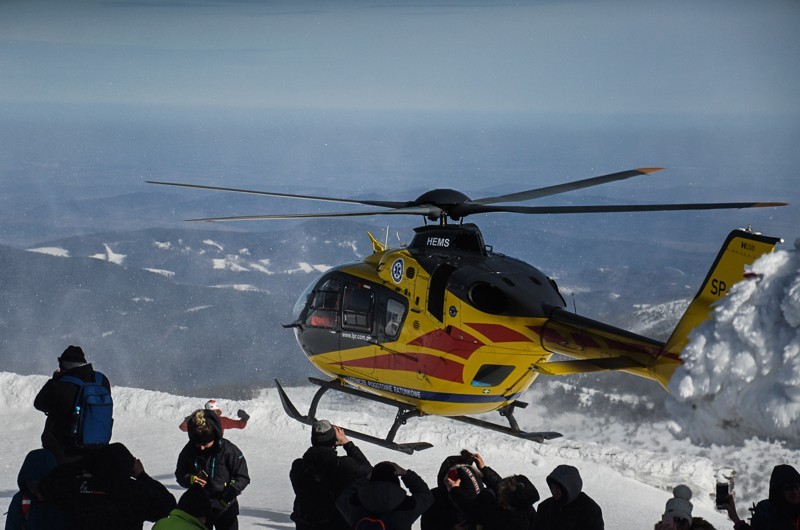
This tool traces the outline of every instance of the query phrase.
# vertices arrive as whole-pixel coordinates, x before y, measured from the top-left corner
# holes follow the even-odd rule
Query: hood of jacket
[[[791,465],[782,464],[774,467],[770,480],[769,495],[770,505],[775,509],[788,513],[795,514],[800,513],[800,506],[796,505],[789,505],[784,496],[784,487],[788,485],[800,484],[800,473]]]
[[[17,481],[20,491],[27,496],[31,495],[30,487],[38,488],[38,483],[54,469],[58,466],[55,456],[49,451],[45,449],[36,449],[27,454],[21,467],[19,472]]]
[[[306,465],[318,466],[324,468],[328,466],[335,466],[338,455],[335,447],[311,446],[303,455],[302,459]]]
[[[568,504],[575,500],[580,494],[582,490],[582,481],[578,469],[569,465],[558,465],[546,479],[548,483],[553,482],[559,485],[564,491],[566,498],[559,501],[559,504],[563,505]]]
[[[220,440],[223,436],[223,430],[220,419],[218,414],[212,410],[204,410],[204,414],[206,421],[212,428],[216,436],[216,440]]]

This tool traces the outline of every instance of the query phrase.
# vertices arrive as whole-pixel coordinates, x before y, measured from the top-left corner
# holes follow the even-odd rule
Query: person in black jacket
[[[69,345],[58,359],[59,367],[54,373],[52,378],[47,381],[34,400],[34,407],[47,415],[44,429],[41,437],[42,447],[53,453],[59,463],[78,460],[84,452],[75,445],[75,441],[70,434],[70,426],[75,403],[79,389],[78,385],[60,380],[65,376],[72,376],[87,382],[95,379],[95,372],[91,364],[87,362],[83,351],[80,347]],[[103,375],[102,379],[103,385],[110,391],[110,384],[107,378]]]
[[[525,475],[513,475],[503,478],[485,463],[479,454],[473,452],[472,456],[478,469],[477,474],[472,466],[459,466],[453,469],[446,479],[450,496],[456,506],[466,515],[471,527],[479,527],[485,530],[528,530],[537,513],[533,506],[539,499],[539,492]]]
[[[58,466],[55,458],[49,450],[39,448],[31,451],[27,454],[19,471],[17,482],[20,490],[13,496],[9,505],[5,526],[5,530],[66,530],[68,526],[67,515],[53,503],[46,500],[40,490],[40,482]]]
[[[737,513],[733,495],[728,496],[727,512],[736,530],[794,530],[800,527],[800,473],[791,465],[781,464],[774,467],[770,478],[768,499],[764,499],[758,503],[753,511],[753,516],[749,524],[741,520]]]
[[[384,527],[396,530],[410,530],[413,522],[423,514],[433,503],[433,497],[426,483],[414,471],[404,469],[393,462],[381,462],[374,467],[368,478],[360,479],[346,488],[336,501],[336,505],[352,529],[361,522],[370,521],[379,521]],[[400,484],[400,478],[412,495],[406,495],[406,491]]]
[[[142,530],[144,521],[155,521],[168,515],[176,505],[175,499],[165,486],[147,474],[141,462],[122,443],[112,443],[86,455],[83,459],[61,465],[45,477],[39,485],[43,498],[57,506],[67,514],[71,530]]]
[[[551,492],[552,496],[539,504],[537,513],[535,526],[536,530],[604,530],[604,524],[601,509],[596,502],[582,491],[582,480],[578,471],[575,467],[567,465],[558,465],[546,479]]]
[[[347,438],[342,428],[332,425],[326,420],[319,420],[312,425],[311,440],[312,445],[301,458],[294,460],[290,472],[290,478],[295,494],[295,499],[291,518],[295,523],[297,530],[346,530],[350,528],[336,507],[335,500],[347,486],[368,474],[373,467],[359,448]],[[346,455],[338,456],[336,447],[343,447]]]
[[[469,524],[465,515],[453,502],[449,494],[449,489],[447,483],[447,473],[459,466],[469,466],[473,464],[474,460],[472,456],[462,451],[462,454],[449,456],[441,463],[437,476],[437,486],[431,490],[434,500],[433,505],[421,516],[421,530],[470,530],[475,528],[474,524]]]
[[[222,436],[222,429],[218,415],[212,410],[199,409],[190,416],[188,427],[189,441],[179,454],[175,474],[178,483],[186,489],[195,484],[205,488],[211,500],[212,512],[206,523],[207,528],[221,530],[237,530],[239,509],[237,498],[250,482],[246,461],[238,447]]]

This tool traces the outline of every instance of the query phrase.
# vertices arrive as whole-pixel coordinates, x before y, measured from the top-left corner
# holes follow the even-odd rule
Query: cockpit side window
[[[342,289],[341,282],[335,279],[329,279],[322,284],[319,288],[313,291],[311,300],[305,322],[308,326],[334,329],[337,326],[340,295]]]
[[[387,338],[392,339],[396,338],[399,333],[400,327],[406,312],[406,308],[404,304],[397,300],[389,298],[386,305],[385,324],[384,333]]]
[[[375,296],[373,291],[369,289],[348,284],[344,289],[343,316],[342,329],[372,332],[374,303]]]

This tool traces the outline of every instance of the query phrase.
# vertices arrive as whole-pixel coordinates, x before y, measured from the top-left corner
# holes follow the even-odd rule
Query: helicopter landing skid
[[[519,402],[513,402],[499,409],[500,415],[506,418],[509,423],[508,427],[468,416],[458,416],[450,417],[450,419],[460,421],[465,423],[512,436],[540,443],[544,441],[564,436],[560,433],[551,431],[535,432],[522,431],[519,426],[513,414],[516,407],[523,408],[527,406],[527,403]]]
[[[343,429],[348,436],[407,454],[432,447],[432,444],[426,442],[406,443],[402,444],[394,442],[394,438],[400,426],[405,425],[409,418],[423,415],[418,409],[403,403],[344,385],[341,380],[336,379],[327,381],[312,377],[308,377],[310,382],[320,387],[313,397],[307,416],[301,415],[292,403],[278,381],[275,380],[284,410],[291,417],[297,421],[310,425],[316,421],[315,415],[318,404],[323,394],[328,390],[334,390],[395,407],[398,411],[393,424],[385,439],[380,438],[348,429]],[[499,409],[500,415],[508,420],[509,426],[500,425],[468,416],[454,416],[448,418],[461,422],[519,438],[541,443],[547,440],[562,437],[561,433],[551,431],[535,432],[521,431],[514,415],[514,409],[527,407],[527,403],[519,402],[514,402]]]
[[[394,442],[394,438],[400,426],[405,424],[408,418],[421,415],[416,408],[345,386],[338,380],[326,381],[309,377],[309,381],[321,387],[315,394],[307,415],[302,415],[293,404],[276,378],[275,382],[284,410],[294,420],[311,426],[316,420],[315,414],[319,402],[323,394],[328,390],[340,391],[396,407],[398,411],[393,424],[386,438],[381,438],[345,428],[343,430],[347,436],[380,446],[389,449],[398,451],[409,455],[415,452],[433,447],[431,443],[423,442],[401,443]]]

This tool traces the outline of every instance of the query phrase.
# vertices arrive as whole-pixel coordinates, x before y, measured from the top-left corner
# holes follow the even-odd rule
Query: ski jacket
[[[423,514],[433,503],[433,497],[426,483],[413,470],[408,470],[401,478],[411,495],[407,496],[405,490],[398,484],[382,481],[370,481],[366,479],[361,479],[347,487],[339,497],[335,503],[352,529],[364,517],[382,518],[390,521],[390,528],[397,530],[410,530],[413,522]]]
[[[186,444],[180,453],[177,461],[175,473],[177,482],[186,489],[192,485],[192,476],[196,476],[200,471],[204,471],[207,476],[207,484],[205,488],[209,495],[212,505],[212,511],[218,515],[229,510],[233,510],[238,513],[237,498],[250,482],[248,470],[246,461],[240,449],[230,441],[222,437],[222,430],[218,415],[214,412],[206,410],[204,415],[206,420],[211,426],[215,433],[216,438],[212,447],[203,451],[197,448],[191,441]]]
[[[565,495],[557,501],[552,497],[546,499],[539,504],[536,519],[535,529],[540,530],[604,530],[604,524],[601,509],[594,500],[582,492],[582,482],[578,470],[572,466],[566,465],[559,465],[547,478],[548,483],[554,482],[560,486]]]
[[[37,494],[40,481],[56,467],[57,463],[53,454],[43,448],[31,451],[27,454],[20,469],[17,481],[20,490],[13,496],[9,506],[5,526],[5,530],[66,530],[68,526],[66,514],[51,502],[40,498]]]
[[[464,514],[454,503],[449,494],[445,481],[448,471],[453,467],[459,465],[472,465],[472,459],[459,455],[447,456],[442,463],[437,474],[437,486],[431,490],[434,500],[433,505],[421,516],[421,530],[474,530],[475,525],[468,523]]]
[[[91,362],[77,367],[55,373],[51,379],[47,381],[35,398],[34,405],[36,409],[45,413],[47,417],[41,439],[43,447],[53,452],[59,462],[63,462],[66,456],[81,453],[74,446],[74,441],[70,436],[69,429],[75,403],[79,389],[77,385],[61,380],[65,376],[71,376],[87,382],[94,381],[95,375]],[[111,392],[109,380],[103,375],[102,384]]]
[[[473,491],[460,487],[455,487],[450,490],[450,497],[455,504],[466,516],[468,521],[484,530],[528,530],[537,513],[533,504],[539,500],[539,493],[526,478],[528,490],[519,489],[509,498],[510,504],[506,506],[501,505],[499,494],[502,479],[491,467],[485,466],[481,469],[483,483],[488,487],[476,495]]]
[[[741,522],[734,525],[736,530],[748,529],[759,530],[800,530],[800,505],[792,505],[787,502],[784,496],[784,486],[800,484],[800,473],[793,467],[789,465],[776,465],[771,474],[768,499],[763,500],[757,504],[750,523]]]
[[[91,456],[77,462],[59,466],[42,481],[41,490],[46,499],[53,502],[67,514],[71,529],[90,530],[142,530],[144,521],[153,522],[166,516],[176,505],[175,499],[165,486],[142,471],[137,477],[130,477],[135,459],[122,444],[115,443],[107,446]]]
[[[336,507],[335,500],[347,486],[368,474],[372,466],[360,449],[351,440],[342,447],[347,455],[339,456],[335,447],[311,446],[302,457],[293,461],[290,473],[290,479],[295,495],[295,499],[291,518],[300,530],[327,529],[349,529],[348,525]],[[309,484],[312,475],[320,475],[321,485]],[[330,491],[323,492],[322,499],[319,488],[326,488]]]

